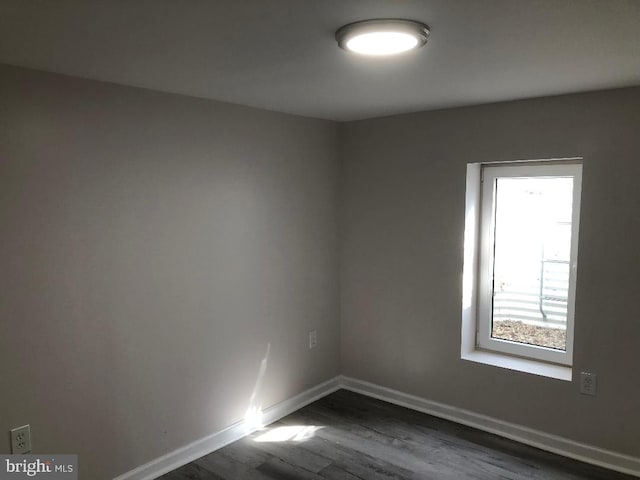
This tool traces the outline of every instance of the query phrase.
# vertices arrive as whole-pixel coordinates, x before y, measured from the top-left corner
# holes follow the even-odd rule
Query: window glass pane
[[[573,182],[571,177],[544,177],[522,178],[505,177],[496,179],[494,266],[491,333],[492,338],[546,347],[564,351],[566,347],[566,335],[569,285]]]

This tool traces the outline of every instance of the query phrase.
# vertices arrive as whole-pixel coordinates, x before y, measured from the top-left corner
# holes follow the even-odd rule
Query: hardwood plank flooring
[[[635,478],[556,455],[481,431],[344,390],[340,390],[299,410],[268,427],[161,477],[162,480],[438,480],[525,480],[631,480]]]

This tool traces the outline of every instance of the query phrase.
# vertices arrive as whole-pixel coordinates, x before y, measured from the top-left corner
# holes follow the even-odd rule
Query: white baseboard
[[[208,454],[244,437],[250,432],[243,420],[226,428],[162,456],[114,478],[114,480],[151,480],[180,467],[196,459]],[[309,389],[294,397],[265,409],[262,413],[262,423],[268,425],[321,398],[341,388],[341,378],[339,376]]]
[[[491,433],[550,452],[612,470],[640,477],[640,458],[625,455],[564,438],[462,409],[439,403],[367,382],[347,377],[341,377],[341,387],[348,390],[445,419]]]
[[[547,451],[612,470],[640,477],[640,458],[629,456],[606,450],[469,411],[429,400],[367,382],[343,376],[338,376],[289,399],[263,410],[262,423],[268,425],[321,398],[342,388],[351,391],[448,420],[507,438]],[[241,421],[208,436],[167,454],[117,477],[113,480],[151,480],[212,452],[244,437],[248,432],[245,422]]]

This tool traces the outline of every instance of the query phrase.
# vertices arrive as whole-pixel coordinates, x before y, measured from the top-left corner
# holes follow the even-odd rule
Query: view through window
[[[495,238],[492,330],[491,335],[496,338],[566,351],[566,337],[571,241],[573,178],[525,177],[521,178],[497,178],[495,192]]]

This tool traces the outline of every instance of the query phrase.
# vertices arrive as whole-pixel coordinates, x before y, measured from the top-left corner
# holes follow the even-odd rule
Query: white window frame
[[[582,182],[582,158],[577,158],[564,159],[467,164],[467,179],[464,256],[461,355],[462,359],[571,381],[572,371],[574,321],[581,190]],[[567,343],[565,351],[491,338],[493,243],[495,184],[495,177],[523,177],[527,176],[570,176],[574,178],[570,264],[567,322]]]

